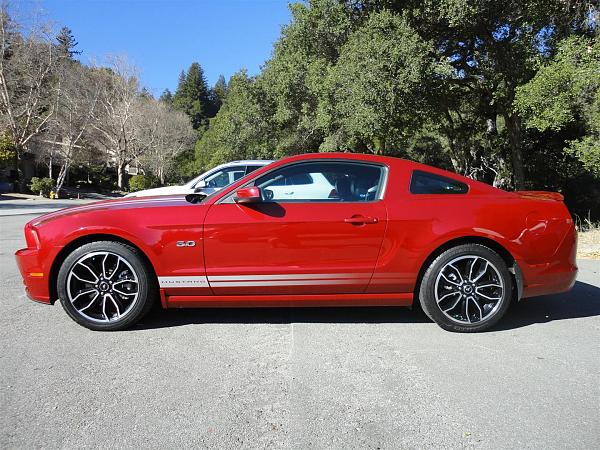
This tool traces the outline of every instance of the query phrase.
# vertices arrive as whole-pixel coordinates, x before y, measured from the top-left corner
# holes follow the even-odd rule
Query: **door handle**
[[[346,223],[355,224],[374,224],[378,223],[378,218],[374,217],[367,217],[358,215],[348,218],[344,219],[345,224]]]

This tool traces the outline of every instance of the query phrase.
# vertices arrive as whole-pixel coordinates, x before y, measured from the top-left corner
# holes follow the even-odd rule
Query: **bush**
[[[33,177],[29,186],[33,193],[38,193],[45,197],[49,197],[50,191],[54,190],[54,179],[46,177],[43,178]]]
[[[148,175],[134,175],[129,180],[129,187],[131,192],[152,188],[158,186],[159,183],[156,177]]]

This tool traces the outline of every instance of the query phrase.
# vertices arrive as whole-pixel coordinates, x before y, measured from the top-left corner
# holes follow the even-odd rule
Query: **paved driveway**
[[[134,330],[116,333],[90,332],[68,319],[59,305],[46,306],[26,301],[12,253],[23,245],[22,226],[31,216],[0,217],[0,448],[147,447],[151,448],[200,447],[223,448],[541,448],[600,448],[600,262],[580,260],[580,279],[571,293],[528,300],[514,307],[496,331],[473,335],[447,333],[417,314],[403,308],[219,310],[164,311],[153,314]]]

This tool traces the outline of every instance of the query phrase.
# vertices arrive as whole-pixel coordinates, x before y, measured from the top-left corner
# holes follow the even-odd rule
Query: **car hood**
[[[168,186],[137,191],[127,195],[127,198],[139,197],[143,197],[163,195],[169,195],[186,194],[190,192],[190,188],[185,186]]]
[[[105,211],[107,210],[114,211],[126,209],[178,206],[189,205],[184,195],[171,195],[169,196],[137,197],[128,197],[112,200],[107,200],[66,208],[40,216],[32,220],[31,224],[35,226],[39,226],[46,222],[75,215],[84,213],[88,214],[97,211]]]

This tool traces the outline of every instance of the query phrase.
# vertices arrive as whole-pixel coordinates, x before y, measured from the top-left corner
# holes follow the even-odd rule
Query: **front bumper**
[[[40,260],[40,255],[38,249],[27,248],[18,250],[15,254],[16,261],[19,268],[28,297],[35,301],[47,304],[51,304],[51,300],[49,291],[48,272]]]

